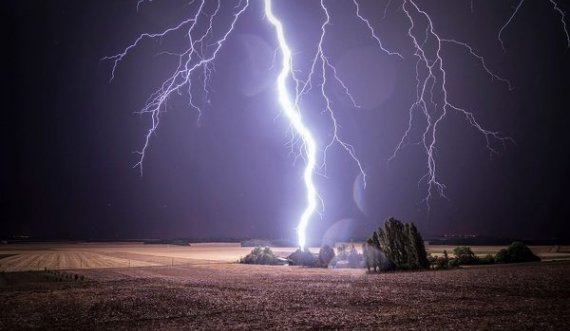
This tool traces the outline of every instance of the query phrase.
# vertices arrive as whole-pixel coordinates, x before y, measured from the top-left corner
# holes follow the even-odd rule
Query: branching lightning
[[[566,21],[566,16],[563,10],[559,7],[557,2],[554,0],[549,0],[550,4],[552,5],[552,9],[560,16],[560,21],[563,31],[565,35],[567,44],[567,48],[570,48],[570,33],[569,33]],[[505,46],[502,37],[502,35],[505,30],[510,25],[522,6],[526,0],[520,0],[520,1],[514,10],[505,23],[500,29],[498,33],[497,38],[501,46],[503,52],[506,52]]]
[[[489,76],[506,84],[508,88],[512,89],[511,82],[493,73],[487,66],[484,58],[476,53],[472,47],[466,43],[452,39],[442,38],[436,31],[431,16],[423,10],[412,0],[403,0],[402,9],[409,21],[408,36],[412,41],[417,59],[416,66],[416,98],[409,110],[409,117],[408,126],[405,132],[389,160],[393,159],[400,150],[410,142],[414,112],[420,112],[424,116],[426,124],[419,143],[423,148],[427,157],[427,172],[420,180],[426,182],[428,187],[427,194],[424,199],[429,210],[429,202],[435,192],[440,196],[445,197],[444,186],[438,179],[436,158],[437,138],[437,129],[449,111],[456,111],[463,115],[470,125],[480,132],[485,139],[487,147],[491,153],[498,153],[491,143],[493,139],[503,143],[513,140],[509,137],[502,136],[499,132],[487,130],[480,125],[473,113],[451,102],[447,88],[446,71],[444,67],[444,59],[441,53],[443,44],[450,44],[465,48],[472,56],[476,58]],[[421,29],[417,24],[422,18],[425,22],[425,29]]]
[[[306,229],[313,215],[318,211],[319,199],[324,211],[324,204],[318,193],[314,180],[316,174],[327,175],[327,152],[334,146],[340,147],[354,162],[366,184],[366,173],[353,145],[344,140],[341,133],[341,126],[334,110],[332,99],[329,94],[332,89],[341,90],[355,109],[359,108],[358,102],[351,93],[348,86],[341,78],[325,45],[333,16],[325,0],[317,0],[324,18],[320,27],[320,32],[307,74],[303,78],[303,70],[296,68],[293,53],[287,41],[286,24],[274,11],[273,0],[263,0],[264,15],[275,34],[277,45],[273,60],[280,54],[280,66],[277,80],[277,97],[282,112],[290,124],[292,136],[290,144],[295,156],[303,159],[305,163],[303,175],[306,192],[306,205],[300,217],[297,228],[298,244],[303,250],[306,245]],[[509,90],[513,89],[511,82],[491,70],[485,58],[466,42],[442,36],[436,29],[430,15],[413,0],[386,1],[382,19],[386,18],[388,9],[397,5],[409,23],[407,33],[414,52],[408,56],[385,46],[371,21],[363,13],[359,0],[352,0],[355,21],[366,26],[371,38],[384,55],[396,57],[403,61],[415,57],[416,87],[416,96],[408,110],[409,116],[408,125],[389,160],[393,160],[402,149],[411,143],[421,146],[426,155],[426,173],[417,183],[426,182],[427,193],[424,199],[429,210],[429,201],[435,195],[445,197],[444,184],[440,182],[436,159],[438,128],[449,112],[456,112],[462,115],[470,126],[481,134],[490,153],[498,153],[496,145],[514,141],[498,132],[484,128],[477,120],[473,112],[455,102],[448,93],[446,63],[442,50],[446,47],[459,47],[475,60],[491,79],[503,84]],[[177,59],[177,66],[171,74],[147,100],[140,113],[150,115],[151,125],[146,134],[142,148],[138,152],[139,158],[135,166],[139,168],[142,176],[143,163],[149,149],[151,138],[158,128],[161,115],[173,93],[188,93],[189,107],[198,111],[198,122],[203,110],[194,97],[194,85],[201,86],[202,99],[209,103],[209,85],[217,56],[234,30],[237,23],[254,0],[236,0],[226,7],[226,0],[193,0],[189,3],[197,8],[192,16],[158,33],[143,33],[121,52],[104,58],[112,62],[111,77],[113,81],[119,64],[146,40],[159,40],[173,34],[184,34],[186,46],[182,52],[161,52]],[[321,146],[317,145],[316,135],[303,119],[303,112],[309,111],[302,100],[310,93],[317,93],[323,104],[322,113],[327,115],[330,125],[329,139]],[[513,21],[523,4],[521,0],[498,32],[497,39],[505,52],[503,33]],[[570,49],[570,42],[565,13],[554,0],[548,0],[558,15]],[[413,127],[418,117],[423,124],[419,140],[413,137]],[[230,20],[221,19],[220,10],[228,8],[233,12]],[[143,3],[153,0],[137,0],[137,11]],[[473,13],[473,0],[469,8]]]
[[[313,87],[317,66],[320,66],[321,75],[317,83],[320,85],[320,95],[324,101],[325,107],[323,111],[327,113],[331,121],[332,132],[329,142],[324,146],[323,153],[323,160],[321,166],[326,175],[326,166],[327,152],[335,143],[342,147],[350,156],[355,162],[363,176],[364,185],[366,185],[366,176],[362,165],[353,146],[343,140],[340,136],[340,129],[338,121],[332,106],[331,100],[327,93],[327,89],[330,83],[329,80],[331,74],[333,79],[337,82],[350,100],[352,104],[355,108],[359,108],[354,98],[345,84],[338,76],[336,67],[333,65],[325,54],[324,47],[324,43],[327,32],[327,28],[330,24],[331,18],[327,7],[324,0],[320,0],[320,5],[325,17],[321,27],[321,33],[318,41],[317,48],[310,67],[310,71],[307,78],[303,84],[300,80],[296,78],[296,86],[301,86],[300,91],[297,87],[296,94],[295,103],[298,107],[304,94],[305,96]]]
[[[145,33],[141,35],[120,54],[103,58],[113,62],[111,79],[113,79],[118,65],[143,39],[150,39],[161,38],[171,33],[179,31],[186,26],[188,49],[179,54],[170,53],[178,57],[178,64],[172,75],[163,82],[160,88],[155,91],[148,99],[140,113],[150,113],[152,122],[151,126],[147,132],[142,149],[136,153],[140,155],[139,161],[133,166],[139,168],[142,175],[144,159],[149,148],[151,138],[158,128],[160,121],[160,113],[166,105],[168,99],[174,92],[181,93],[185,87],[188,93],[190,106],[198,111],[200,118],[201,110],[193,101],[192,86],[192,77],[202,70],[204,83],[203,88],[205,93],[208,94],[207,85],[215,59],[233,30],[239,18],[249,6],[250,2],[246,0],[244,4],[239,3],[229,25],[221,36],[213,43],[207,44],[207,37],[213,37],[212,26],[221,5],[221,0],[217,0],[216,10],[210,15],[204,12],[205,0],[201,0],[198,9],[193,17],[183,21],[174,27],[167,29],[162,32],[153,34]],[[209,17],[208,28],[197,38],[193,35],[201,16]],[[139,1],[139,5],[144,1]]]

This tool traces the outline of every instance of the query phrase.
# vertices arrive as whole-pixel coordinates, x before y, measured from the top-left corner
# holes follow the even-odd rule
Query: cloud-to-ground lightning
[[[277,85],[279,102],[282,107],[285,114],[290,121],[292,126],[302,139],[306,158],[306,164],[304,172],[304,180],[307,192],[307,205],[301,216],[297,227],[298,239],[298,243],[301,249],[304,249],[306,244],[306,231],[307,225],[317,206],[317,193],[313,179],[314,172],[316,166],[317,148],[315,140],[309,128],[304,124],[300,113],[296,107],[288,89],[289,80],[292,76],[292,53],[287,43],[282,23],[274,14],[272,8],[272,0],[264,0],[266,17],[275,29],[280,50],[282,57],[282,67],[278,77]]]
[[[340,125],[330,95],[332,88],[342,91],[355,109],[359,107],[348,86],[341,78],[334,63],[333,56],[327,52],[326,41],[330,38],[328,31],[336,14],[329,9],[327,0],[314,0],[320,7],[323,19],[314,51],[309,59],[309,65],[304,76],[302,68],[298,68],[288,41],[296,37],[287,34],[287,24],[275,10],[273,0],[259,0],[263,5],[264,15],[275,34],[277,48],[274,57],[280,54],[279,74],[276,79],[276,94],[281,110],[289,123],[293,135],[290,142],[296,158],[301,157],[305,163],[303,176],[306,193],[306,204],[297,225],[298,244],[303,250],[307,243],[306,232],[309,222],[318,209],[319,199],[324,210],[314,179],[315,174],[327,175],[327,151],[334,146],[340,147],[354,162],[366,186],[366,173],[354,146],[343,139]],[[398,11],[409,23],[407,34],[412,45],[413,53],[408,55],[385,46],[373,23],[363,11],[359,0],[351,0],[355,22],[366,25],[369,36],[383,54],[407,61],[411,58],[415,59],[415,99],[408,110],[409,116],[408,125],[389,159],[394,159],[399,151],[407,145],[412,143],[421,146],[426,156],[426,174],[418,181],[427,183],[427,193],[424,200],[429,208],[429,201],[436,194],[445,198],[444,184],[440,182],[436,153],[438,145],[438,128],[447,117],[448,112],[456,112],[462,115],[470,126],[482,135],[490,152],[497,153],[495,145],[514,140],[496,131],[487,129],[478,122],[473,111],[459,105],[448,92],[447,81],[446,60],[441,52],[444,47],[461,47],[471,59],[475,60],[491,79],[499,82],[509,90],[513,89],[511,82],[493,71],[487,60],[468,43],[446,36],[436,29],[431,15],[414,0],[387,1],[382,19],[386,18],[389,8],[398,7]],[[151,125],[146,134],[136,165],[142,173],[143,165],[151,140],[157,129],[168,100],[174,93],[188,93],[189,107],[198,111],[198,122],[203,109],[194,98],[194,86],[200,86],[204,101],[209,99],[208,85],[214,70],[214,66],[217,56],[234,30],[237,23],[255,0],[237,0],[232,2],[219,0],[194,0],[189,3],[197,9],[186,19],[158,33],[143,33],[120,53],[103,59],[112,61],[111,81],[115,76],[119,65],[134,49],[147,40],[158,40],[176,33],[184,33],[186,49],[176,52],[161,52],[177,59],[177,66],[173,72],[147,100],[139,113],[151,115]],[[329,139],[320,147],[317,142],[316,133],[303,121],[303,113],[316,110],[304,103],[304,97],[310,93],[315,93],[324,105],[319,109],[326,117],[330,126]],[[513,21],[525,0],[521,0],[496,35],[501,47],[505,51],[503,33]],[[565,14],[555,0],[549,0],[554,12],[558,14],[569,48],[570,41]],[[417,116],[422,124],[420,138],[413,138],[413,123],[418,123]],[[225,19],[219,14],[224,9],[229,9],[232,15]],[[143,3],[153,0],[138,0],[137,11]],[[473,13],[473,1],[469,3]]]

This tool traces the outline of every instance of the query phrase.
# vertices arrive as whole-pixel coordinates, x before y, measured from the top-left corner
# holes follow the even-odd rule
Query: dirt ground
[[[189,329],[208,330],[231,329],[251,330],[256,329],[308,330],[335,329],[380,329],[487,330],[491,329],[550,330],[569,330],[570,324],[570,262],[549,262],[513,265],[493,265],[441,271],[405,272],[378,274],[367,274],[364,270],[346,269],[316,269],[282,266],[253,266],[217,261],[204,264],[180,254],[193,263],[178,265],[88,269],[40,272],[0,272],[0,330],[31,329]],[[168,257],[178,257],[184,247],[172,247]],[[125,251],[115,253],[145,255],[125,247]],[[91,254],[101,254],[90,249]]]

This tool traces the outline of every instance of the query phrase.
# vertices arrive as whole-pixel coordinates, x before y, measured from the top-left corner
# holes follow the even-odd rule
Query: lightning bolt
[[[570,34],[567,27],[566,18],[564,11],[560,8],[555,0],[549,0],[550,4],[552,5],[552,9],[560,16],[560,22],[562,26],[563,31],[565,35],[567,44],[567,48],[570,48]],[[526,0],[521,0],[515,8],[513,12],[509,17],[505,23],[500,29],[498,33],[497,38],[502,48],[503,52],[506,52],[505,46],[502,37],[504,30],[510,25],[522,6]]]
[[[211,69],[219,52],[232,32],[238,20],[250,5],[249,0],[245,0],[245,4],[239,3],[235,8],[232,19],[221,36],[212,43],[207,43],[210,38],[214,38],[212,28],[213,23],[220,9],[221,0],[217,0],[217,8],[209,16],[205,11],[206,0],[201,0],[194,16],[181,22],[175,26],[158,33],[146,33],[142,34],[119,54],[112,56],[104,57],[103,60],[109,60],[113,61],[111,80],[114,79],[116,70],[120,62],[136,47],[145,39],[160,39],[170,34],[181,30],[186,27],[185,31],[188,47],[183,53],[167,53],[178,57],[178,64],[172,75],[162,83],[161,87],[151,94],[145,105],[138,113],[142,114],[149,113],[151,118],[151,126],[145,136],[145,141],[141,150],[136,152],[140,157],[138,162],[133,166],[139,168],[142,176],[143,170],[143,162],[150,145],[150,139],[155,133],[159,125],[161,112],[166,106],[166,102],[173,93],[181,93],[185,88],[189,96],[189,105],[198,111],[198,122],[201,115],[201,109],[193,102],[192,83],[192,77],[199,73],[203,73],[203,91],[208,94],[207,84],[211,74]],[[201,17],[209,17],[208,28],[196,38],[195,30]],[[145,1],[141,0],[137,3],[137,8]]]
[[[314,83],[316,68],[320,66],[321,75],[317,84],[320,84],[320,95],[325,103],[325,107],[323,111],[328,114],[332,125],[332,129],[331,138],[324,148],[321,167],[326,175],[326,166],[327,152],[333,145],[337,144],[346,151],[356,164],[363,176],[363,182],[366,186],[366,176],[362,164],[357,156],[353,145],[344,141],[340,135],[340,129],[338,121],[332,106],[331,99],[326,92],[330,84],[329,80],[331,73],[333,79],[337,82],[350,100],[355,109],[359,107],[346,85],[339,77],[336,68],[325,54],[324,47],[324,43],[327,32],[327,28],[330,24],[331,18],[327,7],[324,0],[320,0],[320,5],[325,17],[321,27],[321,32],[316,51],[311,64],[310,71],[306,80],[301,89],[297,94],[295,103],[299,105],[303,96],[307,94],[312,88]],[[298,80],[295,85],[301,85]]]
[[[565,14],[563,10],[559,8],[558,3],[553,0],[549,0],[552,6],[553,6],[553,10],[557,12],[560,16],[560,22],[561,24],[566,37],[567,44],[567,48],[570,48],[570,34],[567,27],[566,18]]]
[[[497,38],[500,43],[503,52],[507,52],[506,51],[502,37],[503,32],[513,20],[519,10],[522,6],[525,0],[521,0],[515,8],[515,9],[511,15],[505,23],[500,29],[498,33]]]
[[[293,52],[287,42],[284,24],[273,11],[273,0],[263,0],[264,14],[274,31],[278,45],[273,58],[281,55],[280,70],[277,79],[277,96],[281,110],[290,124],[291,139],[289,143],[295,159],[302,158],[305,162],[303,176],[306,193],[306,206],[300,216],[296,230],[300,249],[306,249],[306,229],[311,219],[318,210],[319,201],[324,211],[324,203],[318,193],[314,179],[316,174],[326,176],[327,169],[327,152],[334,146],[338,146],[348,154],[362,175],[366,187],[366,173],[353,145],[344,140],[339,122],[329,92],[334,88],[342,91],[354,108],[358,109],[359,105],[340,76],[331,55],[327,53],[326,42],[330,25],[333,18],[325,0],[318,0],[324,19],[320,27],[320,34],[306,76],[301,78],[303,71],[295,67]],[[436,194],[445,198],[444,185],[440,182],[436,155],[438,143],[438,128],[450,112],[456,112],[462,115],[470,126],[481,134],[491,155],[497,153],[496,145],[515,141],[499,132],[487,129],[480,124],[472,111],[453,102],[448,92],[444,57],[440,51],[445,47],[460,47],[477,62],[490,78],[506,86],[509,91],[513,89],[511,82],[492,71],[487,62],[471,45],[463,41],[444,37],[435,29],[431,16],[413,0],[400,0],[398,6],[409,23],[407,34],[413,46],[416,72],[416,96],[408,110],[408,125],[388,161],[393,160],[401,150],[410,144],[421,145],[426,156],[426,173],[417,183],[427,183],[427,192],[424,200],[430,210],[429,201]],[[102,58],[112,62],[111,77],[112,81],[121,62],[126,59],[137,46],[146,41],[157,41],[174,34],[183,34],[186,46],[182,52],[162,52],[158,54],[172,56],[177,60],[176,68],[149,97],[139,113],[150,115],[151,125],[146,133],[143,146],[137,153],[139,158],[134,167],[139,168],[142,176],[144,161],[150,146],[150,141],[158,128],[161,114],[167,106],[167,102],[173,93],[187,93],[189,107],[197,111],[199,125],[203,108],[209,101],[209,85],[217,56],[234,30],[237,23],[250,6],[250,0],[237,0],[229,7],[232,15],[228,17],[221,15],[222,0],[191,0],[189,4],[197,8],[192,16],[158,33],[143,33],[118,54]],[[330,125],[329,138],[322,147],[318,146],[314,134],[303,120],[304,97],[315,92],[323,102],[322,113],[327,115]],[[364,15],[358,0],[352,0],[355,20],[366,26],[370,37],[383,55],[405,59],[401,53],[386,47],[370,20]],[[558,15],[570,49],[570,42],[565,13],[554,0],[548,0]],[[523,4],[521,0],[498,33],[497,38],[504,52],[503,33],[513,21]],[[424,124],[419,138],[412,138],[413,125],[418,115]],[[194,97],[195,84],[201,86],[201,100]],[[383,10],[383,20],[394,1],[388,0]],[[137,0],[137,12],[143,3],[154,0]],[[470,0],[470,8],[473,13],[473,0]]]
[[[427,158],[427,171],[417,184],[425,181],[428,187],[426,196],[423,200],[426,204],[429,211],[430,206],[429,202],[435,193],[445,198],[445,185],[439,181],[436,157],[438,127],[446,117],[449,111],[456,111],[463,115],[469,124],[484,136],[486,146],[491,153],[497,153],[491,141],[496,140],[502,143],[509,141],[513,142],[512,138],[503,136],[499,132],[486,129],[477,121],[475,115],[470,111],[451,102],[447,88],[447,73],[444,67],[444,59],[440,51],[446,43],[465,48],[469,54],[476,58],[490,77],[500,81],[512,89],[511,82],[493,73],[487,66],[484,58],[475,52],[473,48],[468,43],[441,37],[436,31],[431,16],[423,10],[412,0],[404,0],[401,7],[410,24],[408,31],[408,35],[412,42],[415,50],[416,62],[416,99],[409,109],[408,127],[394,151],[389,161],[395,158],[398,152],[410,142],[414,115],[418,112],[423,115],[425,122],[425,127],[419,141],[414,144],[422,146]],[[423,19],[426,28],[420,29],[418,21]]]
[[[328,115],[331,125],[330,138],[322,150],[322,161],[318,167],[326,177],[327,163],[327,152],[334,146],[340,146],[350,157],[354,162],[362,176],[364,189],[366,185],[366,173],[353,145],[345,141],[341,136],[341,128],[328,93],[332,82],[336,83],[350,101],[354,108],[360,108],[347,86],[339,76],[336,66],[331,62],[330,58],[326,53],[325,42],[327,35],[327,29],[331,24],[331,16],[325,0],[320,0],[319,2],[324,18],[321,27],[321,31],[315,52],[312,59],[307,77],[303,80],[299,78],[294,69],[292,56],[287,62],[287,66],[283,65],[283,69],[295,84],[295,95],[293,104],[281,102],[287,116],[295,111],[300,114],[303,97],[313,90],[314,86],[319,86],[317,92],[324,103],[324,107],[322,111]],[[306,159],[307,165],[305,176],[305,181],[308,197],[308,206],[302,216],[297,228],[299,245],[304,248],[306,240],[306,229],[310,215],[314,213],[317,199],[320,199],[324,211],[324,204],[317,194],[312,181],[307,175],[307,171],[315,172],[315,155],[311,155],[312,149],[307,144],[307,140],[302,132],[293,124],[301,139],[300,148],[306,151],[297,154]],[[388,55],[403,57],[400,53],[386,49],[370,22],[361,13],[359,4],[357,0],[353,0],[356,17],[365,24],[370,32],[370,37],[375,40],[380,50]],[[271,0],[265,0],[266,15],[277,31],[280,48],[284,54],[292,55],[282,35],[283,25],[271,11]],[[280,100],[284,99],[282,94],[286,89],[286,84],[283,83],[283,91],[280,90]],[[288,91],[286,99],[290,101]]]
[[[306,159],[306,164],[304,172],[304,180],[307,193],[307,205],[301,216],[297,227],[298,243],[301,249],[304,249],[306,244],[306,228],[311,217],[314,213],[317,206],[317,191],[313,180],[313,176],[315,171],[317,154],[317,148],[315,140],[309,128],[304,124],[300,113],[294,101],[291,97],[288,88],[288,84],[292,76],[292,54],[286,40],[282,23],[273,13],[271,0],[265,0],[265,14],[268,20],[275,29],[280,51],[282,55],[282,67],[277,80],[278,95],[278,99],[284,113],[290,121],[292,126],[301,138],[303,143]]]

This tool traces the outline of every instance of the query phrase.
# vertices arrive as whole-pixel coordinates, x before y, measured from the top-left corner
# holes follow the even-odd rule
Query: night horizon
[[[0,229],[0,238],[26,235],[41,239],[221,238],[280,238],[292,240],[305,196],[302,180],[304,161],[289,154],[287,123],[276,100],[276,79],[279,61],[274,59],[277,42],[259,1],[253,1],[218,54],[207,99],[194,90],[202,111],[198,125],[198,113],[188,105],[188,96],[173,96],[161,111],[160,124],[150,143],[142,174],[134,167],[149,124],[149,117],[134,114],[175,68],[176,58],[160,53],[184,48],[177,37],[142,42],[118,66],[111,83],[112,62],[100,59],[121,52],[143,32],[157,33],[178,23],[197,7],[184,1],[173,3],[143,3],[137,12],[136,2],[54,1],[3,4],[8,20],[9,42],[15,51],[8,54],[8,74],[4,76],[8,103],[1,138],[8,148],[2,163],[2,205],[6,215]],[[485,139],[461,114],[450,112],[439,128],[435,158],[439,182],[445,186],[445,199],[435,193],[428,205],[423,201],[429,189],[425,181],[419,182],[428,169],[424,150],[414,143],[424,127],[413,126],[409,145],[388,162],[408,126],[408,112],[416,97],[415,50],[407,34],[409,23],[400,7],[365,1],[360,5],[388,49],[402,53],[402,58],[381,52],[364,24],[354,16],[353,2],[331,3],[331,24],[324,44],[329,58],[361,108],[355,108],[339,86],[328,89],[344,141],[353,146],[367,176],[367,188],[361,188],[358,165],[336,144],[328,152],[326,177],[315,175],[316,186],[326,206],[322,218],[314,215],[308,227],[309,242],[317,242],[329,231],[348,238],[367,238],[388,216],[415,223],[426,237],[445,234],[470,234],[504,238],[570,240],[570,192],[568,185],[570,134],[566,128],[569,119],[570,57],[564,28],[549,2],[525,3],[501,35],[505,52],[496,35],[517,6],[474,2],[473,12],[468,2],[421,3],[440,35],[469,43],[496,77],[490,77],[478,60],[456,44],[442,48],[450,101],[472,112],[483,128],[514,139],[514,143],[490,139],[496,155],[488,151]],[[324,18],[316,2],[276,2],[276,12],[285,21],[284,30],[300,69],[307,73]],[[327,145],[331,133],[330,120],[323,113],[323,102],[310,94],[302,112],[320,147]],[[498,78],[508,79],[513,90]]]

